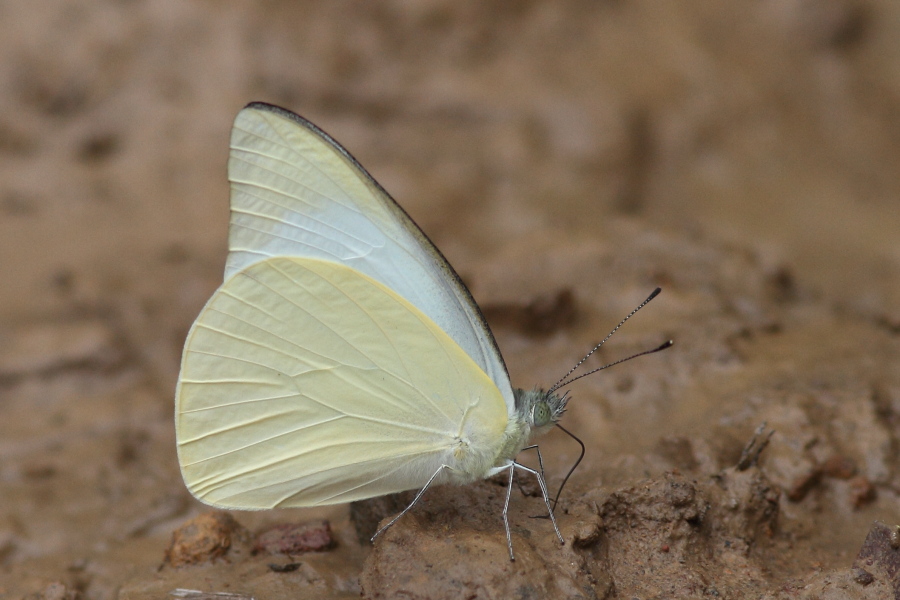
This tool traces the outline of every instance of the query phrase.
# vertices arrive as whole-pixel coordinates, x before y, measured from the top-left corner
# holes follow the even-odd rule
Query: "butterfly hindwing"
[[[421,487],[440,465],[453,461],[461,437],[487,457],[497,453],[507,421],[505,402],[496,386],[462,348],[425,314],[379,281],[339,263],[312,259],[276,257],[256,262],[228,278],[206,305],[193,327],[186,343],[176,400],[176,425],[180,465],[186,482],[193,494],[203,501],[220,507],[254,509],[339,503]]]

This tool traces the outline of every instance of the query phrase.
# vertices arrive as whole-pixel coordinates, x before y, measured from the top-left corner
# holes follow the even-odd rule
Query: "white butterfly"
[[[554,426],[565,410],[566,397],[553,392],[514,390],[496,342],[470,293],[440,253],[399,206],[340,145],[314,125],[287,110],[256,102],[239,112],[232,131],[229,176],[231,183],[231,223],[225,280],[200,313],[186,340],[176,395],[176,427],[179,462],[187,488],[202,502],[223,508],[248,510],[344,503],[412,489],[424,490],[432,483],[464,484],[506,471],[511,485],[515,468],[537,475],[556,535],[560,538],[541,473],[514,462],[533,435]],[[505,507],[503,517],[511,559],[513,554]]]

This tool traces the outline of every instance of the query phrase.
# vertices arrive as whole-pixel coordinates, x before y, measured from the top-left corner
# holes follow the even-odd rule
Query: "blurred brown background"
[[[145,573],[160,560],[170,530],[199,506],[186,499],[174,462],[171,402],[184,333],[220,279],[226,251],[228,191],[225,170],[230,123],[241,106],[256,99],[284,106],[310,119],[340,141],[407,210],[471,285],[476,300],[503,305],[568,287],[581,302],[588,327],[544,341],[499,331],[515,383],[530,387],[538,363],[542,381],[562,372],[655,284],[676,283],[672,304],[634,329],[637,344],[674,334],[689,337],[716,315],[691,301],[691,285],[672,264],[648,263],[627,242],[638,237],[660,257],[677,254],[710,289],[722,274],[740,281],[745,263],[715,253],[752,257],[754,275],[808,302],[797,313],[827,314],[779,353],[767,342],[750,353],[803,363],[810,348],[828,349],[832,339],[857,339],[839,360],[846,365],[866,351],[884,373],[896,368],[900,311],[900,4],[892,0],[766,0],[742,3],[629,0],[488,3],[429,0],[366,2],[89,0],[0,3],[0,358],[0,589],[25,594],[58,580],[90,597],[110,597],[131,572]],[[897,515],[896,471],[882,476],[878,514]],[[864,514],[834,552],[852,557],[874,514]],[[602,245],[606,262],[578,256],[586,241]],[[742,299],[725,291],[709,292],[742,314]],[[696,430],[699,411],[670,421]],[[894,378],[878,387],[900,404]],[[634,278],[626,284],[608,276],[606,267]],[[679,390],[666,399],[678,411]]]

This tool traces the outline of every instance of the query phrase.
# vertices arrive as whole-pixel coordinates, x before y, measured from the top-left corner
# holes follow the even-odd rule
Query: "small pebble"
[[[861,585],[866,586],[870,584],[874,581],[873,575],[867,571],[858,567],[852,569],[851,573],[853,580]]]
[[[292,563],[282,564],[271,563],[268,565],[271,571],[277,573],[287,573],[295,571],[303,564],[299,562],[290,562]]]
[[[850,489],[849,493],[852,506],[856,509],[858,509],[874,501],[876,497],[876,489],[872,483],[864,476],[857,476],[850,479]]]
[[[829,477],[845,480],[849,479],[857,473],[856,464],[850,459],[844,456],[838,455],[831,455],[822,465],[822,470],[823,474]]]
[[[258,534],[253,546],[254,554],[262,552],[269,554],[281,554],[292,555],[307,552],[323,551],[333,548],[336,543],[331,531],[330,524],[326,519],[299,524],[288,523],[276,525]]]
[[[166,559],[172,567],[179,567],[206,562],[225,555],[231,547],[233,540],[243,528],[239,525],[231,515],[220,510],[203,514],[189,521],[173,532],[172,541],[169,548],[166,552]]]
[[[809,472],[794,479],[787,493],[787,498],[792,502],[801,502],[811,490],[818,484],[821,478],[822,471],[818,469],[812,469]]]
[[[599,541],[601,532],[602,521],[599,519],[588,521],[580,521],[575,524],[572,540],[572,545],[579,548],[586,548],[595,544]]]

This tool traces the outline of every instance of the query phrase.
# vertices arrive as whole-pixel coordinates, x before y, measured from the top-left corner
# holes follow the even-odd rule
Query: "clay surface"
[[[0,502],[0,598],[75,600],[370,598],[559,598],[900,599],[900,176],[900,4],[892,0],[774,0],[746,3],[627,0],[495,3],[442,1],[225,3],[175,0],[7,2],[0,6]],[[174,446],[173,395],[185,333],[222,278],[228,222],[227,143],[233,115],[253,99],[279,104],[307,117],[345,145],[398,200],[455,266],[490,320],[515,386],[551,386],[657,285],[664,290],[583,366],[595,367],[674,338],[675,347],[575,382],[562,424],[585,442],[587,455],[563,491],[556,513],[565,545],[555,539],[533,480],[521,475],[512,493],[510,518],[516,562],[509,561],[500,513],[507,488],[497,480],[435,489],[372,545],[366,538],[409,501],[409,495],[319,509],[223,514],[194,501],[181,482]],[[551,490],[557,489],[580,449],[559,430],[538,440]]]

